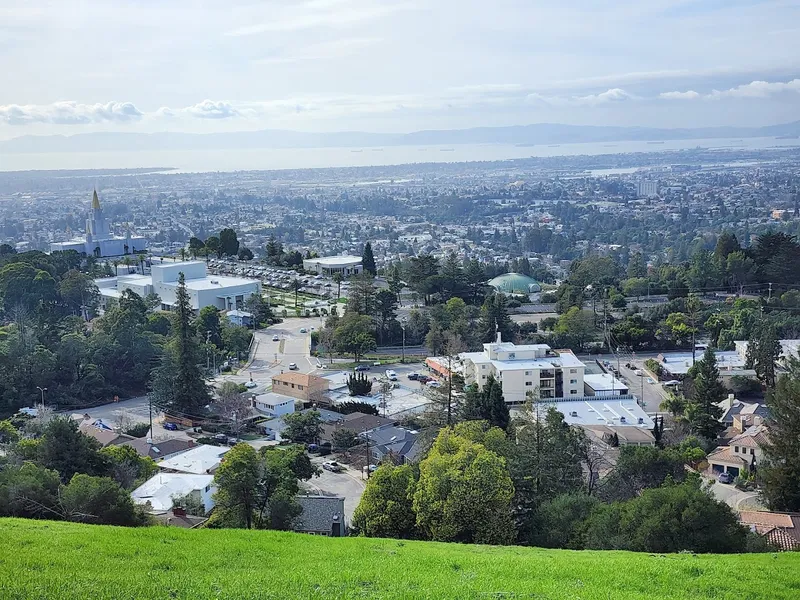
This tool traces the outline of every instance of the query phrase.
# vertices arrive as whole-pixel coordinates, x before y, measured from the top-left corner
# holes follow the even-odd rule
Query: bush
[[[506,304],[507,308],[512,309],[518,308],[522,306],[521,302],[515,298],[511,298],[513,299],[508,300]]]
[[[122,432],[125,434],[137,438],[141,438],[145,436],[149,432],[150,426],[146,421],[142,423],[137,423],[132,425]]]
[[[644,364],[645,368],[654,374],[659,378],[663,377],[664,369],[661,363],[654,359],[650,358],[645,360]]]

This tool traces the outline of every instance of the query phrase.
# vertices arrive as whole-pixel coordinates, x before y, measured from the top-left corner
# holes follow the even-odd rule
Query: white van
[[[390,369],[385,371],[385,374],[387,378],[391,381],[397,381],[397,375],[395,371]]]

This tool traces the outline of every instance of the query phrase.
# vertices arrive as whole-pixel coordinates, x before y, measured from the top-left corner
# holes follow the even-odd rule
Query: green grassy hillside
[[[203,599],[260,598],[290,599],[441,598],[451,599],[488,598],[641,600],[649,598],[750,600],[759,598],[792,599],[800,598],[800,553],[728,556],[654,555],[619,552],[572,552],[508,547],[504,548],[357,538],[335,539],[274,532],[187,530],[163,527],[131,529],[0,518],[0,598],[39,599],[132,599],[169,598]]]

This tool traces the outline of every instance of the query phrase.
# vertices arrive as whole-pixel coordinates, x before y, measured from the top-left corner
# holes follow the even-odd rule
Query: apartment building
[[[464,353],[460,355],[466,385],[477,384],[481,389],[490,375],[502,383],[503,395],[508,404],[519,404],[524,402],[528,393],[538,391],[538,396],[544,399],[579,398],[584,396],[584,379],[585,365],[569,350],[555,350],[546,344],[520,345],[502,341],[499,335],[497,342],[485,344],[483,352]]]

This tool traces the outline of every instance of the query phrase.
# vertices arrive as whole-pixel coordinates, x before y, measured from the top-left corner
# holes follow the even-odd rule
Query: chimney
[[[497,334],[496,341],[498,344],[502,343],[502,333],[501,331],[497,331]]]
[[[176,517],[186,517],[186,512],[184,508],[182,507],[174,507],[172,510],[173,515]]]

